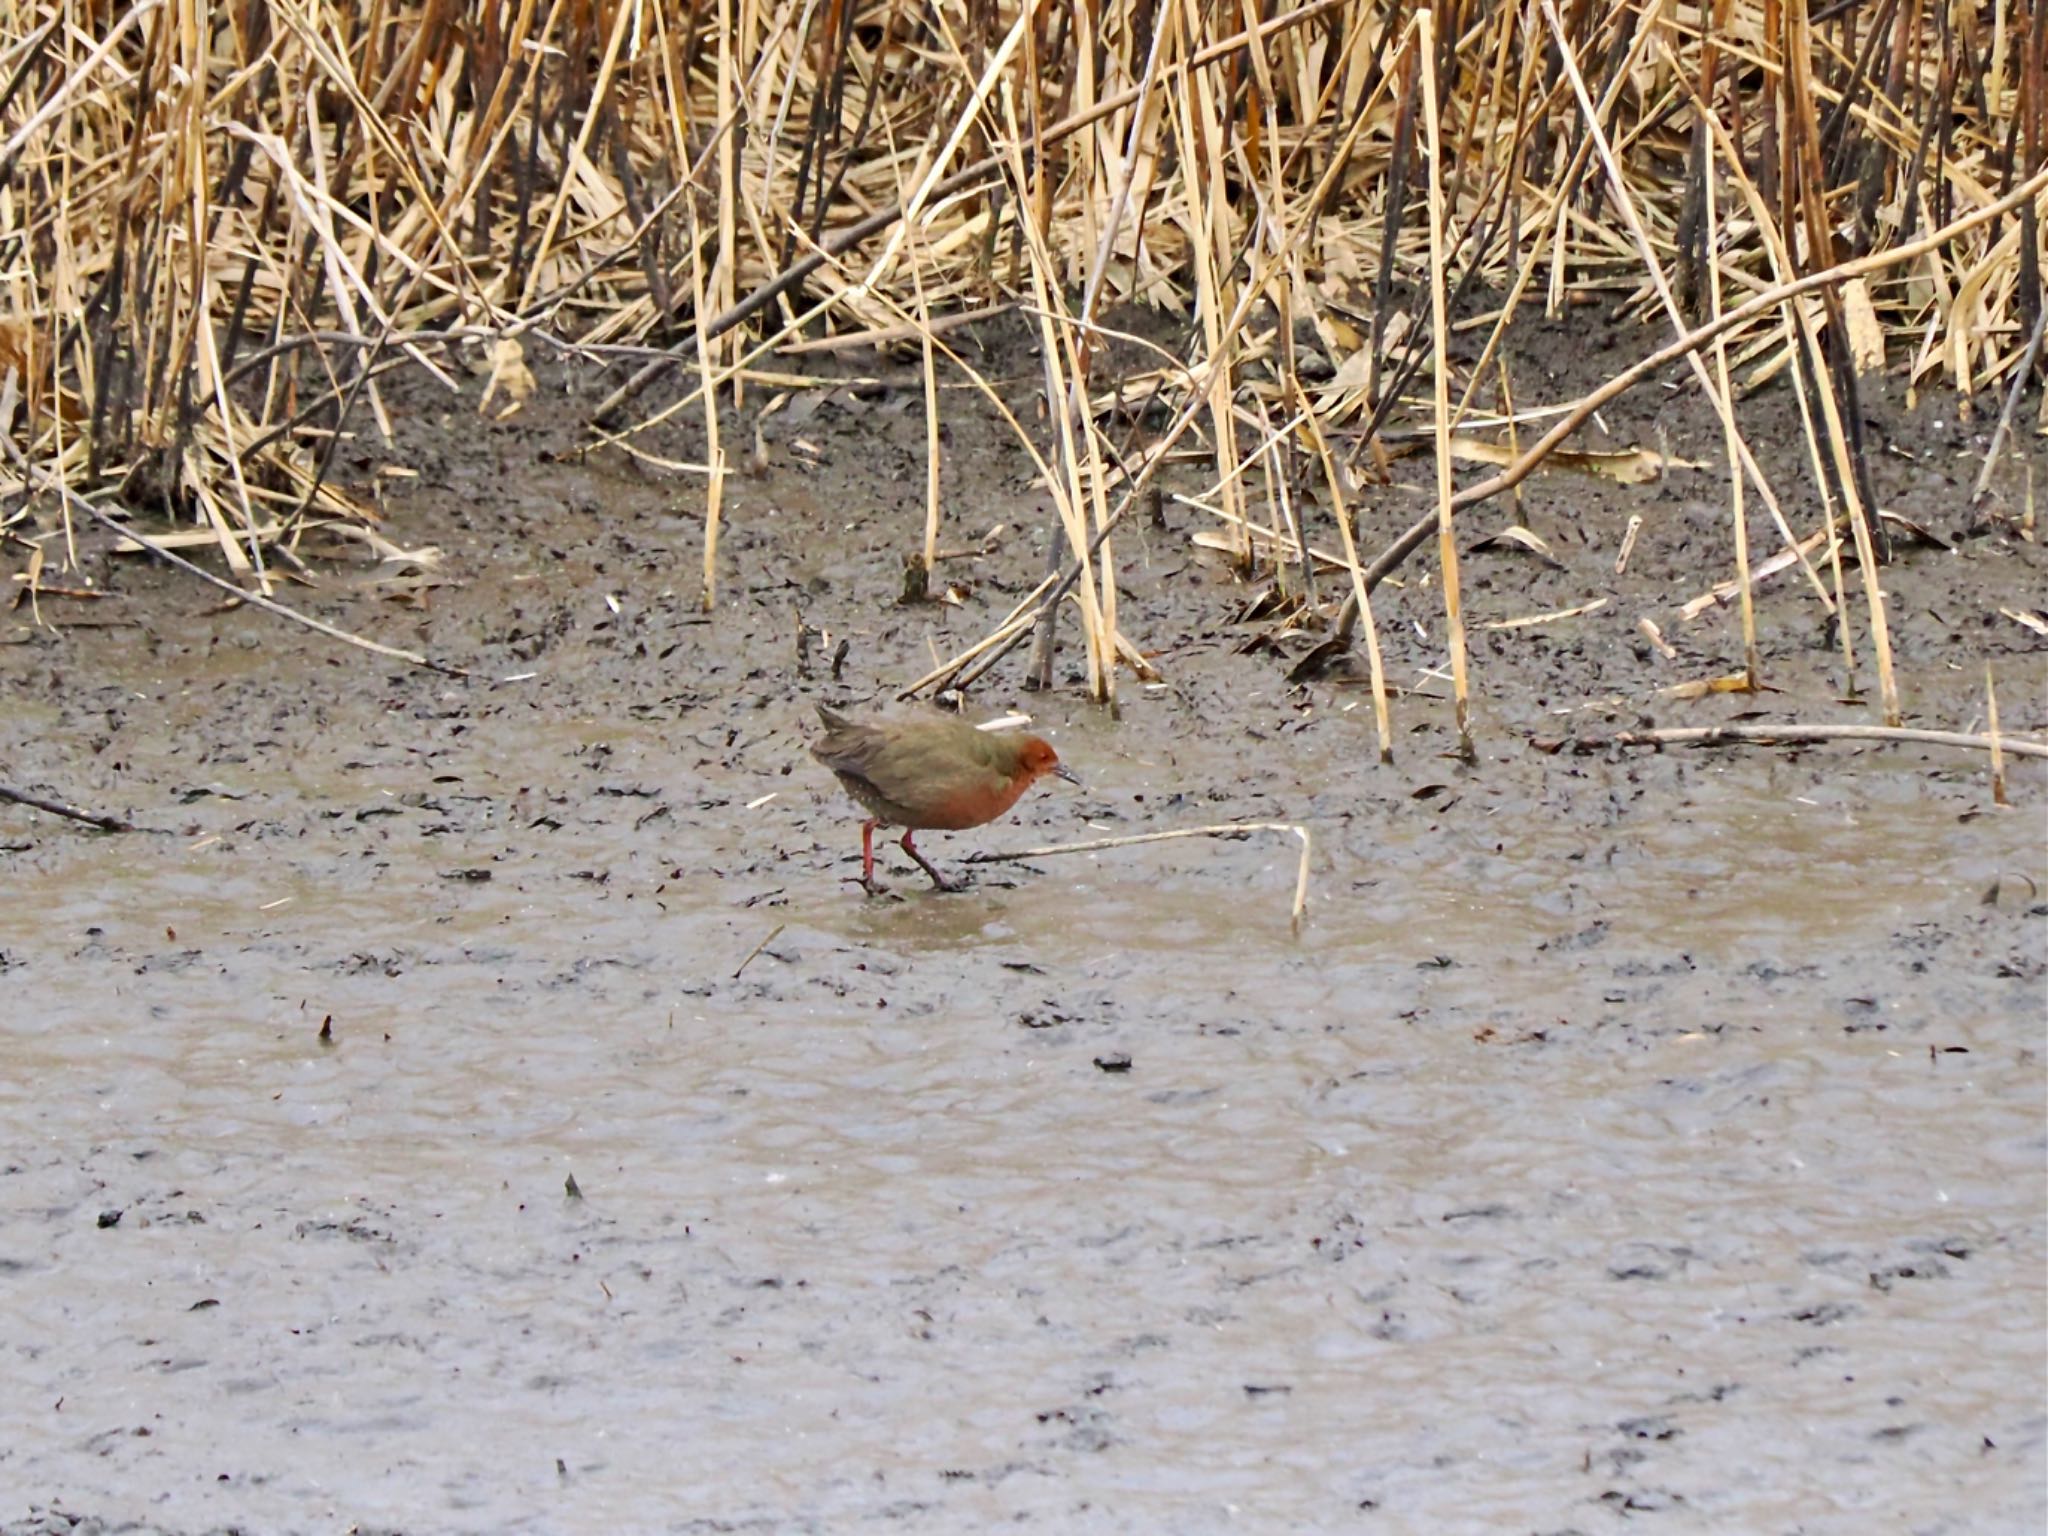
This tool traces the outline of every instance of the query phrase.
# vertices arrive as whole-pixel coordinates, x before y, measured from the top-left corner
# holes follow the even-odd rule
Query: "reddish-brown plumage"
[[[810,749],[871,817],[863,825],[863,885],[873,887],[872,835],[877,826],[905,827],[901,845],[942,890],[952,885],[914,846],[915,830],[960,830],[984,824],[1006,813],[1034,782],[1049,774],[1078,782],[1047,742],[1037,736],[982,730],[959,718],[929,715],[860,724],[821,704],[817,709],[827,733]]]

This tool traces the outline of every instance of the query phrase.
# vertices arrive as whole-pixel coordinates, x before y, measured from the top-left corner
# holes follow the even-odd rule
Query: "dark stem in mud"
[[[77,821],[111,833],[141,831],[132,823],[116,817],[93,812],[68,803],[38,796],[0,783],[0,800],[20,804],[52,815]]]
[[[1006,641],[992,650],[964,674],[938,680],[942,687],[965,688],[976,682],[1029,636],[1037,632],[1039,620],[1056,609],[1081,575],[1083,563],[1076,558],[1034,611],[1032,623],[1022,627]],[[1090,542],[1088,553],[1091,562],[1121,520],[1131,503],[1127,501],[1107,519]],[[1049,571],[1057,568],[1058,544],[1053,544]],[[907,698],[911,693],[906,692],[898,697]]]
[[[1057,602],[1069,590],[1080,568],[1076,561],[1072,574],[1055,586],[1053,594],[1039,609],[1032,630],[1033,648],[1022,685],[1029,691],[1049,691],[1053,684],[1053,669],[1057,640]],[[1056,513],[1047,531],[1046,576],[1051,577],[1060,567],[1059,521]],[[1004,647],[996,653],[998,659],[1010,647]]]
[[[2043,350],[2044,332],[2048,332],[2048,306],[2044,306],[2036,318],[2026,350],[2015,370],[2005,402],[1970,497],[1971,505],[1981,500],[1987,490],[1992,473],[2016,415],[2025,387],[2032,375]]]

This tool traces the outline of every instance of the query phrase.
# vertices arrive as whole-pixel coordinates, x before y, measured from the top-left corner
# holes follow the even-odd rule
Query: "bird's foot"
[[[957,892],[966,888],[966,882],[951,879],[917,849],[911,836],[907,832],[901,843],[903,850],[931,880],[936,890],[943,892]]]
[[[950,894],[963,892],[969,888],[972,882],[971,877],[960,877],[948,876],[935,867],[919,859],[918,861],[931,881],[937,892]]]

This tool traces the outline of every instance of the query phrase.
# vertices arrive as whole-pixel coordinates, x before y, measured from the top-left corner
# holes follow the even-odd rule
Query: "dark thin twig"
[[[37,66],[48,42],[63,20],[60,15],[53,15],[27,41],[16,69],[4,88],[0,88],[0,114],[4,114]],[[0,170],[0,181],[12,173],[14,161],[20,157],[18,151]]]
[[[107,832],[128,832],[142,830],[130,822],[117,817],[92,812],[68,803],[37,796],[0,783],[0,800],[9,801],[36,809],[52,815],[77,821]]]
[[[777,924],[747,955],[733,973],[731,979],[738,980],[744,971],[753,960],[766,950],[768,946],[785,930],[787,924]]]
[[[1973,505],[1984,496],[1996,463],[2017,411],[2017,407],[2043,347],[2044,332],[2048,332],[2048,305],[2044,305],[2033,329],[2027,348],[2015,371],[2007,397],[1978,477],[1973,487],[1970,500]]]

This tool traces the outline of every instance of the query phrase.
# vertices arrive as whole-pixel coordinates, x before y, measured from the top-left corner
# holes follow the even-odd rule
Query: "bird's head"
[[[1061,762],[1054,748],[1042,738],[1030,735],[1018,743],[1018,773],[1029,783],[1047,775],[1056,776],[1078,786],[1080,782],[1078,776]]]

